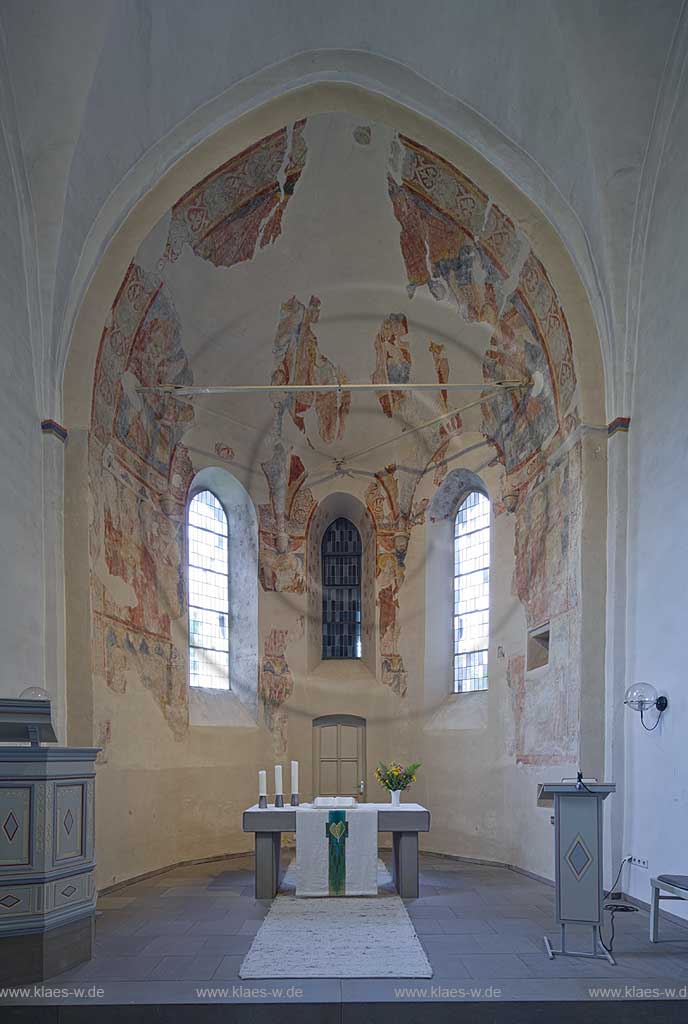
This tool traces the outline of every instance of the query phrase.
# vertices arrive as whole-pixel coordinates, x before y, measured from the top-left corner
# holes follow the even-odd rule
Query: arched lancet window
[[[321,551],[322,563],[322,659],[348,659],[361,658],[361,557],[362,547],[360,534],[354,525],[346,518],[340,517],[330,524],[323,536]]]
[[[190,685],[220,689],[229,689],[229,634],[228,523],[223,507],[214,494],[207,489],[195,494],[188,505],[188,557]]]
[[[454,532],[454,692],[461,692],[488,689],[489,607],[490,546],[490,501],[478,490],[470,492],[461,505],[455,517]]]

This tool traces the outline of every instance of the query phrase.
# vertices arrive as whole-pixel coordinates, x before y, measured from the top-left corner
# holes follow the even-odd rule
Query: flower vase
[[[391,805],[395,807],[400,805],[400,801],[401,791],[399,790],[390,790],[391,801]]]

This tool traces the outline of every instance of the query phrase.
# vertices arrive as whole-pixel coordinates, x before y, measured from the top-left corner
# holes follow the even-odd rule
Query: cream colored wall
[[[515,518],[500,512],[494,524],[493,619],[489,692],[437,698],[437,679],[444,653],[426,649],[425,609],[433,600],[426,573],[429,525],[413,527],[401,605],[401,646],[409,681],[408,698],[399,698],[364,666],[321,665],[306,669],[307,597],[301,594],[260,594],[259,644],[273,628],[289,630],[288,659],[294,691],[284,708],[286,747],[263,719],[237,721],[236,726],[190,727],[172,732],[160,702],[149,689],[133,685],[125,695],[113,693],[105,683],[83,628],[90,618],[84,582],[88,575],[88,525],[77,501],[67,530],[70,715],[72,741],[105,743],[97,786],[101,811],[98,837],[99,885],[105,885],[181,860],[250,848],[240,829],[240,809],[255,799],[256,769],[292,759],[301,761],[304,792],[308,795],[312,747],[311,720],[321,714],[346,712],[367,718],[369,799],[376,795],[372,771],[378,759],[396,756],[425,762],[415,795],[433,810],[433,830],[425,845],[443,852],[510,862],[550,875],[550,820],[535,809],[535,785],[549,774],[559,776],[575,764],[516,765],[507,676],[507,658],[525,650],[525,616],[512,591]],[[602,376],[596,335],[584,291],[557,237],[531,205],[470,149],[413,114],[368,95],[326,88],[291,96],[255,113],[187,158],[140,204],[103,260],[75,333],[66,386],[69,426],[87,423],[97,338],[128,261],[169,203],[218,161],[291,117],[323,109],[355,109],[354,120],[374,116],[411,134],[457,164],[507,209],[543,259],[567,314],[574,342],[585,465],[580,530],[587,542],[579,548],[582,611],[595,642],[584,641],[580,626],[566,641],[576,679],[592,680],[591,717],[602,717],[602,688],[593,681],[600,675],[604,564],[588,554],[603,552],[604,433],[587,430],[602,425]],[[258,449],[227,425],[222,438],[236,449],[233,471],[257,504],[266,498],[257,470]],[[67,494],[82,495],[93,513],[99,505],[89,490],[86,444],[74,443],[67,451]],[[212,419],[201,415],[189,438],[195,471],[214,464]],[[488,464],[484,452],[455,462],[483,474],[490,495],[501,498],[502,470]],[[452,379],[474,379],[479,364],[472,354],[452,361]],[[338,481],[313,489],[316,501],[343,487]],[[421,297],[419,320],[436,313],[435,306]],[[326,327],[318,327],[321,346],[329,356],[337,346],[325,341]],[[401,301],[397,294],[387,298],[368,318]],[[403,291],[403,270],[397,249],[398,291]],[[451,451],[462,451],[468,440],[463,436]],[[445,327],[449,332],[457,322],[455,311]],[[336,322],[337,296],[333,292],[333,318]],[[243,368],[253,369],[251,352]],[[364,488],[351,485],[360,499]]]
[[[667,680],[680,677],[680,629],[659,647],[654,641],[681,603],[672,599],[662,558],[676,571],[675,522],[657,532],[652,515],[655,500],[681,517],[674,472],[659,479],[657,466],[672,463],[672,446],[655,423],[682,411],[680,375],[681,302],[664,293],[675,287],[673,234],[682,223],[672,171],[680,163],[670,145],[683,137],[673,122],[686,50],[686,11],[680,0],[633,6],[614,0],[603,5],[538,2],[523,6],[471,0],[460,5],[399,3],[392,18],[382,4],[339,5],[336,17],[321,17],[318,2],[269,3],[269,32],[256,31],[255,3],[209,6],[192,22],[184,15],[188,4],[171,0],[162,8],[94,0],[75,11],[73,0],[40,5],[26,1],[5,4],[0,19],[0,121],[10,160],[3,154],[2,338],[9,371],[4,375],[2,569],[9,580],[0,621],[4,666],[0,689],[7,697],[38,681],[50,689],[60,740],[66,737],[63,618],[65,590],[61,546],[63,498],[68,556],[70,732],[91,738],[93,714],[89,667],[88,569],[79,540],[80,522],[89,511],[71,485],[88,415],[95,354],[102,324],[129,260],[160,214],[199,176],[192,165],[218,143],[207,169],[267,130],[265,101],[313,82],[357,83],[344,106],[370,116],[373,91],[421,112],[476,148],[537,203],[559,233],[588,291],[604,350],[608,418],[632,413],[641,433],[631,459],[648,511],[646,532],[627,522],[639,490],[628,491],[628,435],[619,432],[610,444],[607,770],[617,783],[617,797],[605,806],[613,821],[613,863],[628,851],[622,817],[627,802],[633,836],[653,831],[655,807],[643,788],[673,778],[670,757],[663,775],[654,773],[657,745],[636,757],[637,723],[620,713],[624,690],[645,655]],[[586,530],[584,588],[591,587],[594,600],[583,602],[584,636],[596,636],[603,542],[597,542],[603,493],[588,499],[591,478],[587,473],[583,515],[590,515],[593,534]],[[70,426],[68,484],[63,489],[61,442],[36,433],[42,416],[64,417]],[[577,281],[567,305],[580,351],[590,313]],[[595,743],[600,724],[595,700],[580,709]],[[627,606],[627,579],[648,604],[637,617]],[[602,384],[602,372],[593,355],[585,391]],[[679,326],[673,351],[666,323],[669,308]],[[593,662],[582,682],[596,688],[601,666]],[[388,120],[422,139],[408,119],[394,115]],[[594,437],[589,443],[591,464],[606,453]],[[63,370],[70,344],[73,358],[62,401]],[[557,279],[560,292],[575,275],[570,264]],[[678,652],[676,664],[655,660],[663,651]],[[549,269],[555,266],[557,242],[547,250]],[[659,558],[646,536],[666,544]],[[658,850],[666,848],[662,828],[654,830]],[[658,384],[657,367],[666,369],[672,380]],[[600,420],[594,401],[586,419]]]

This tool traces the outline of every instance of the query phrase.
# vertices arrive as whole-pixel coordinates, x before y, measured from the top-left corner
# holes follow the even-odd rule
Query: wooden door
[[[366,726],[365,719],[351,715],[332,715],[315,719],[313,723],[314,749],[314,796],[353,796],[360,800],[365,800],[366,779],[365,734]]]

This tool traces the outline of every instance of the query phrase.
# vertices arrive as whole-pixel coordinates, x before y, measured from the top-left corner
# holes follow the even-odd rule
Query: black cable
[[[601,945],[610,956],[613,954],[613,946],[615,934],[615,914],[637,912],[638,908],[627,904],[613,902],[604,904],[604,909],[610,913],[611,921],[609,945],[607,946],[602,938],[602,931],[600,926],[599,940]],[[624,866],[630,859],[626,856],[622,861],[615,879],[610,890],[605,894],[605,898],[609,898],[615,890]]]
[[[582,772],[579,771],[577,774],[577,785],[576,783],[578,789],[583,789],[592,795],[596,795],[585,783],[583,780]]]
[[[637,912],[638,908],[625,904],[613,902],[602,905],[604,909],[610,913],[611,921],[609,947],[603,942],[601,925],[599,931],[599,939],[600,943],[607,953],[612,957],[615,932],[615,913],[624,913]],[[624,866],[630,858],[626,857],[622,861],[615,879],[610,890],[605,895],[606,899],[615,891]],[[592,795],[597,795],[584,783],[582,772],[578,770],[577,775],[576,789],[584,790]],[[649,731],[653,731],[646,726],[645,727]],[[642,710],[641,712],[641,722],[642,720]]]
[[[618,903],[618,904],[611,903],[605,905],[604,909],[610,913],[611,919],[611,929],[609,942],[609,946],[605,945],[600,935],[600,942],[605,950],[612,956],[613,951],[613,946],[615,931],[615,913],[628,913],[637,912],[638,908],[625,904]]]
[[[622,859],[622,861],[619,870],[610,890],[605,893],[605,898],[607,898],[616,890],[616,886],[619,880],[624,866],[631,858],[630,857],[626,857]]]
[[[662,711],[660,711],[657,720],[654,725],[650,727],[644,724],[643,708],[641,707],[640,711],[641,723],[646,731],[654,731],[658,726],[662,716]]]

